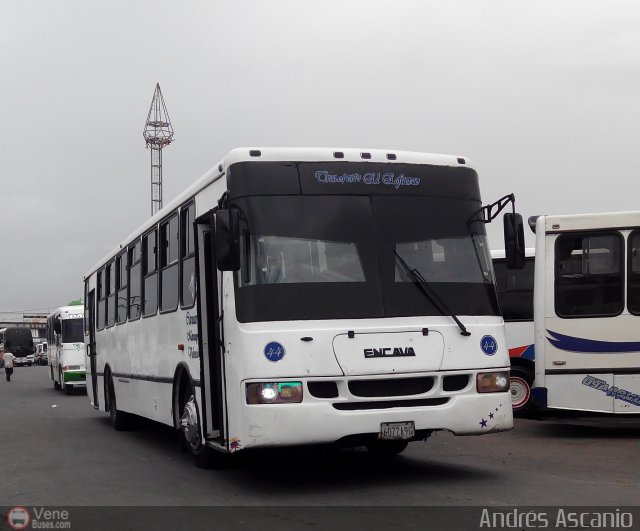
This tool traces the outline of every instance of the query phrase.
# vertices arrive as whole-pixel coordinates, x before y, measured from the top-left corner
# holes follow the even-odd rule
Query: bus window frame
[[[106,323],[106,311],[105,280],[104,282],[106,269],[104,265],[98,269],[96,276],[96,289],[97,293],[96,302],[96,330],[104,330]],[[101,327],[101,315],[104,315],[104,320]],[[102,309],[100,307],[102,303]]]
[[[196,210],[194,198],[191,198],[180,207],[179,232],[179,292],[178,296],[180,309],[192,309],[195,305],[198,292],[194,292],[194,296],[192,302],[188,305],[183,305],[184,265],[185,261],[189,259],[193,259],[194,279],[196,270],[195,255],[195,251],[196,231],[195,226]],[[188,239],[186,236],[186,226],[183,214],[188,212],[190,207],[193,207],[193,218],[191,219],[190,228],[193,232],[193,237],[194,247],[189,254],[185,254],[185,249]]]
[[[115,326],[116,322],[115,301],[116,303],[116,279],[115,258],[112,258],[105,264],[105,289],[106,293],[105,297],[107,301],[105,308],[106,308],[105,319],[105,328],[111,328]],[[110,305],[108,300],[113,299],[114,309],[113,307],[114,317],[113,322],[109,325],[109,309]],[[109,275],[106,274],[108,270]],[[113,282],[111,281],[113,276]]]
[[[178,309],[180,301],[179,287],[180,277],[180,217],[179,210],[175,209],[158,223],[157,246],[162,247],[156,252],[157,262],[156,266],[158,274],[158,314],[165,314],[173,312]],[[175,306],[163,309],[162,293],[166,272],[175,266],[177,272],[176,291],[176,302]],[[166,263],[168,254],[168,250],[164,244],[170,242],[170,239],[165,240],[167,231],[171,223],[175,218],[177,225],[177,252],[176,259],[172,262]]]
[[[115,287],[116,290],[115,325],[121,325],[126,323],[128,319],[129,284],[128,265],[129,256],[127,248],[117,255],[115,259],[116,270]],[[126,291],[126,297],[127,305],[124,317],[124,320],[120,321],[118,315],[119,317],[118,307],[119,309],[120,294],[122,290]],[[122,262],[123,256],[126,260],[124,271],[125,285],[122,285]]]
[[[498,276],[495,271],[495,264],[503,264],[505,273],[510,271],[506,264],[506,258],[496,258],[492,260],[494,263],[494,274],[496,278],[496,290],[498,291],[500,306],[505,323],[511,323],[532,322],[534,319],[534,301],[535,285],[532,285],[532,290],[508,290],[504,292],[499,292],[500,282],[498,280]],[[503,300],[503,293],[531,293],[531,317],[523,319],[508,319],[504,317]],[[526,265],[528,262],[532,262],[535,269],[535,256],[527,256],[525,259],[525,267],[521,269],[510,269],[516,273],[520,272],[524,273],[526,269]],[[503,282],[507,288],[506,278]],[[535,270],[534,268],[533,276],[535,279]]]
[[[632,264],[631,241],[633,236],[640,236],[640,229],[634,229],[628,234],[625,249],[627,256],[626,265],[627,263],[627,269],[625,277],[625,303],[627,311],[632,315],[640,315],[640,299],[638,302],[638,309],[633,311],[629,305],[630,295],[632,269]],[[640,283],[640,269],[636,274],[638,278],[638,283]]]
[[[554,243],[553,266],[553,310],[555,315],[562,319],[580,319],[603,318],[616,317],[622,314],[626,308],[626,283],[627,277],[625,273],[625,266],[626,262],[625,258],[627,247],[625,239],[623,235],[620,231],[613,229],[604,229],[602,230],[584,230],[562,233],[556,238]],[[615,313],[565,314],[558,313],[557,301],[558,279],[558,249],[560,242],[565,239],[570,238],[582,238],[601,237],[603,236],[613,236],[618,240],[620,253],[619,260],[619,277],[621,284],[619,310]]]
[[[158,224],[155,224],[154,226],[142,234],[141,241],[141,259],[142,263],[141,272],[141,315],[143,319],[157,316],[160,305],[159,296],[159,270],[158,247],[159,235]],[[156,307],[154,313],[146,313],[146,280],[155,274],[156,280],[155,284],[156,290]],[[150,273],[147,270],[147,238],[153,233],[155,233],[155,243],[154,248],[155,262],[155,269]]]
[[[126,254],[127,252],[127,321],[130,322],[139,320],[142,316],[143,281],[142,254],[142,240],[140,236],[127,245]],[[140,309],[137,317],[131,317],[130,308],[131,310],[131,267],[139,264],[139,270],[138,275],[139,285]],[[138,251],[139,258],[137,262],[133,263],[131,259],[131,255],[137,244],[139,247],[139,253]]]

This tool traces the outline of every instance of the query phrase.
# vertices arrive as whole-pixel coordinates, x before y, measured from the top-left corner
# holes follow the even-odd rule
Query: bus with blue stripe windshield
[[[444,429],[457,435],[479,435],[510,430],[513,422],[509,384],[509,357],[485,226],[505,209],[505,252],[512,268],[524,266],[524,237],[512,194],[483,207],[478,176],[468,160],[457,156],[378,150],[304,148],[244,148],[232,150],[216,166],[118,244],[85,275],[85,332],[88,393],[93,407],[108,412],[115,429],[126,429],[137,415],[175,427],[198,466],[217,466],[226,456],[244,449],[329,443],[345,446],[365,446],[374,454],[397,454],[412,442]]]

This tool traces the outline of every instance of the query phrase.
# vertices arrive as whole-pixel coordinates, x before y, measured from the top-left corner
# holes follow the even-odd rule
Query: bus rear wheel
[[[178,421],[178,426],[182,436],[184,444],[190,451],[194,463],[197,467],[206,469],[219,468],[224,464],[227,456],[206,446],[202,440],[198,406],[195,400],[195,393],[192,384],[183,384],[179,405],[179,409],[181,415]]]
[[[512,408],[515,415],[519,416],[523,416],[530,411],[532,407],[531,400],[531,386],[533,382],[533,377],[530,371],[523,367],[512,367],[510,374],[510,389],[512,401]]]
[[[408,441],[402,440],[377,440],[366,445],[367,450],[373,455],[380,457],[390,457],[395,456],[403,452],[408,447]]]
[[[53,369],[51,366],[50,371],[51,379],[53,382],[54,391],[55,390],[60,390],[60,385],[55,379],[53,371]]]
[[[107,396],[107,408],[109,412],[112,426],[118,431],[123,431],[129,429],[130,425],[130,417],[127,413],[117,409],[117,405],[115,391],[112,377],[109,373]]]

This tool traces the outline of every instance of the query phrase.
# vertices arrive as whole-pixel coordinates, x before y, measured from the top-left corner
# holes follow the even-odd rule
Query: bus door
[[[548,392],[548,406],[553,407],[607,413],[631,411],[617,396],[619,385],[632,385],[632,381],[616,373],[632,364],[621,340],[634,338],[629,333],[628,317],[624,315],[625,305],[625,248],[623,235],[616,229],[597,229],[547,235],[546,254],[554,259],[547,261],[547,277],[550,285],[546,295],[551,303],[546,306],[543,332],[545,336],[544,367]]]
[[[88,324],[89,340],[86,346],[86,354],[89,359],[89,363],[91,378],[92,395],[94,408],[99,409],[97,382],[97,372],[96,349],[95,326],[95,290],[91,290],[88,295],[88,299],[87,303],[88,307]]]
[[[206,438],[223,445],[226,433],[225,418],[224,359],[223,355],[222,324],[220,299],[222,276],[216,266],[214,240],[213,212],[196,219],[196,268],[198,315],[198,338],[201,373],[200,375],[201,389],[199,404]]]

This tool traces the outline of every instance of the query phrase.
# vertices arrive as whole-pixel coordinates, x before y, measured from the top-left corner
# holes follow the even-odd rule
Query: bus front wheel
[[[194,463],[197,467],[208,469],[221,467],[225,460],[225,455],[210,448],[205,445],[202,440],[198,406],[195,400],[195,393],[192,384],[183,384],[180,401],[180,406],[179,410],[181,413],[178,424],[185,446],[189,449]]]
[[[53,369],[51,366],[50,371],[51,379],[53,382],[54,391],[55,390],[60,390],[60,385],[55,379],[53,371]]]
[[[531,373],[527,368],[521,367],[512,367],[510,373],[510,389],[512,401],[512,407],[514,414],[521,416],[530,411],[532,406],[531,401],[531,386],[533,382],[533,377]]]

